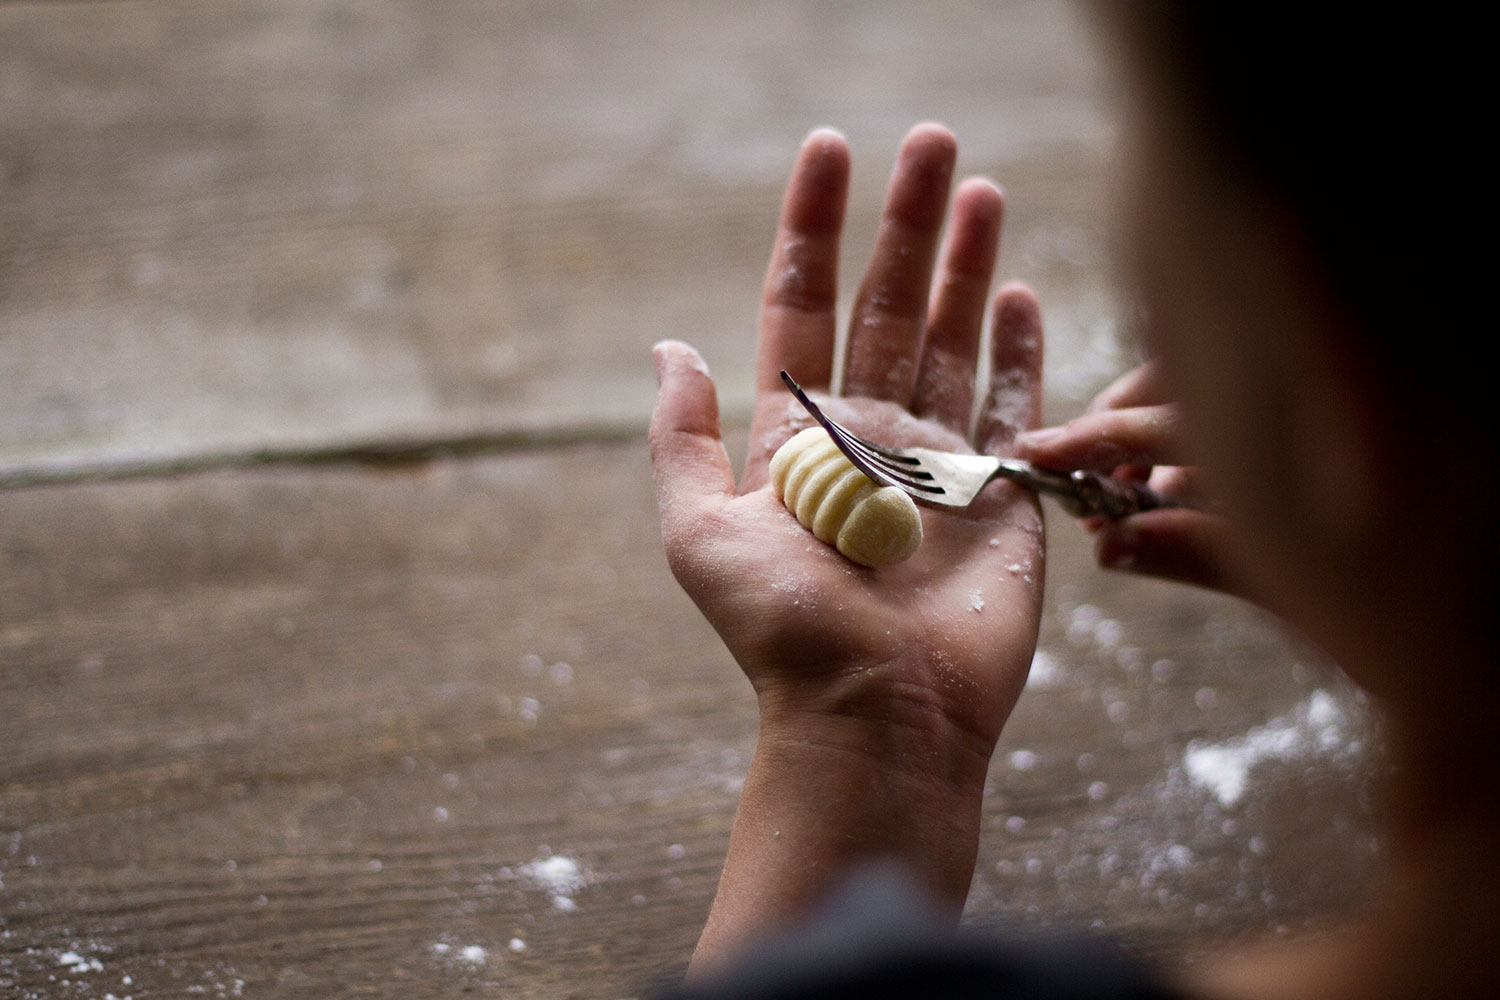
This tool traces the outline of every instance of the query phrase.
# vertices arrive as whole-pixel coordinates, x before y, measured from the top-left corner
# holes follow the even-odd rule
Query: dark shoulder
[[[901,871],[880,869],[860,872],[798,926],[755,945],[723,971],[707,979],[661,991],[659,1000],[797,1000],[887,997],[1002,998],[1009,1000],[1182,1000],[1143,965],[1097,942],[1081,940],[1034,942],[980,932],[954,934]]]

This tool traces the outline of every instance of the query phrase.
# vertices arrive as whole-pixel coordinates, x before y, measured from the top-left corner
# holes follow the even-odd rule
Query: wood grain
[[[667,573],[659,551],[643,448],[638,440],[375,471],[357,466],[231,471],[154,481],[39,487],[0,493],[0,703],[6,706],[0,757],[0,850],[4,911],[0,982],[19,995],[46,988],[66,952],[98,959],[105,971],[78,976],[96,996],[128,974],[143,997],[201,980],[242,981],[278,995],[447,995],[461,984],[493,985],[508,996],[625,996],[685,959],[709,902],[752,739],[755,713],[747,685]],[[1051,587],[1041,664],[996,756],[969,919],[1046,933],[1101,927],[1155,953],[1191,949],[1243,932],[1303,927],[1353,899],[1376,862],[1359,705],[1269,624],[1227,600],[1128,585],[1092,570],[1076,524],[1055,523]],[[1319,689],[1346,719],[1329,746],[1304,724],[1296,746],[1258,761],[1245,801],[1226,806],[1183,771],[1192,741],[1231,746],[1248,731],[1295,713]],[[585,880],[565,913],[525,866],[557,854],[577,862]],[[483,966],[457,957],[470,945],[486,950]],[[1269,849],[1297,838],[1297,853]]]
[[[1001,271],[1032,281],[1047,304],[1050,397],[1056,416],[1071,412],[1134,357],[1106,261],[1111,125],[1098,52],[1063,5],[1030,2],[836,3],[549,2],[268,0],[233,5],[127,0],[0,5],[0,921],[0,997],[632,996],[685,962],[711,897],[756,723],[749,687],[664,567],[641,434],[654,392],[646,348],[668,335],[697,343],[716,370],[731,424],[743,425],[758,288],[785,169],[806,130],[828,122],[848,131],[856,159],[845,287],[864,263],[890,153],[911,122],[940,118],[960,134],[962,170],[996,176],[1010,198]],[[1379,745],[1361,704],[1317,656],[1235,601],[1096,572],[1083,531],[1054,512],[1042,650],[992,768],[968,922],[1036,935],[1099,931],[1173,962],[1235,937],[1311,929],[1357,898],[1381,860],[1369,790]]]
[[[136,2],[0,6],[0,362],[8,381],[0,406],[0,475],[14,481],[207,458],[552,429],[641,426],[653,392],[647,348],[669,335],[698,343],[727,382],[729,412],[744,412],[749,337],[782,181],[802,134],[825,121],[848,129],[859,161],[848,270],[861,266],[889,159],[904,128],[926,116],[947,119],[963,136],[965,171],[994,173],[1016,203],[1006,264],[1054,294],[1056,343],[1097,336],[1109,306],[1097,267],[1107,130],[1092,89],[1096,58],[1052,4],[929,4],[930,32],[912,34],[897,6],[763,3],[709,16],[690,4],[294,2],[228,5]]]

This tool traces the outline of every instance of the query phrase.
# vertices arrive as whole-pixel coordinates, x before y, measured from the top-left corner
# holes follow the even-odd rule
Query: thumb
[[[659,391],[650,427],[650,451],[664,533],[670,538],[673,528],[684,527],[696,511],[734,495],[733,469],[722,440],[716,391],[706,365],[696,350],[684,343],[664,340],[653,348]]]

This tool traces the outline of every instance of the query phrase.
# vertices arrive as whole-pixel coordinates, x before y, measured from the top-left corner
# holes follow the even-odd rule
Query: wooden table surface
[[[784,175],[801,136],[817,123],[845,128],[857,157],[848,274],[857,275],[892,151],[911,122],[936,117],[959,132],[962,171],[996,176],[1011,198],[1002,272],[1032,281],[1047,304],[1052,416],[1066,416],[1134,358],[1108,271],[1111,110],[1099,52],[1067,6],[1044,2],[628,3],[274,0],[221,4],[145,1],[0,5],[0,997],[631,997],[684,963],[708,908],[755,729],[750,689],[668,573],[658,539],[643,436],[653,392],[648,346],[668,335],[697,343],[717,372],[733,437],[742,441],[757,293]],[[1048,605],[1034,676],[995,755],[968,921],[1042,935],[1097,929],[1155,956],[1194,956],[1230,938],[1307,930],[1358,897],[1381,858],[1369,785],[1378,743],[1362,704],[1316,655],[1249,608],[1217,596],[1098,573],[1079,527],[1049,509]]]

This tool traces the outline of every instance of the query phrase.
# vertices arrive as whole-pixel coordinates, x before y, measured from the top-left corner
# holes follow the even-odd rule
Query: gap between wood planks
[[[284,465],[296,466],[349,464],[383,466],[417,464],[438,459],[496,454],[594,442],[619,442],[646,436],[647,424],[643,421],[587,422],[541,427],[524,427],[406,438],[397,437],[363,441],[335,441],[307,446],[281,446],[169,456],[123,457],[101,461],[50,465],[34,463],[0,469],[0,490],[74,483],[168,477],[227,468]],[[748,421],[725,418],[726,431]]]

